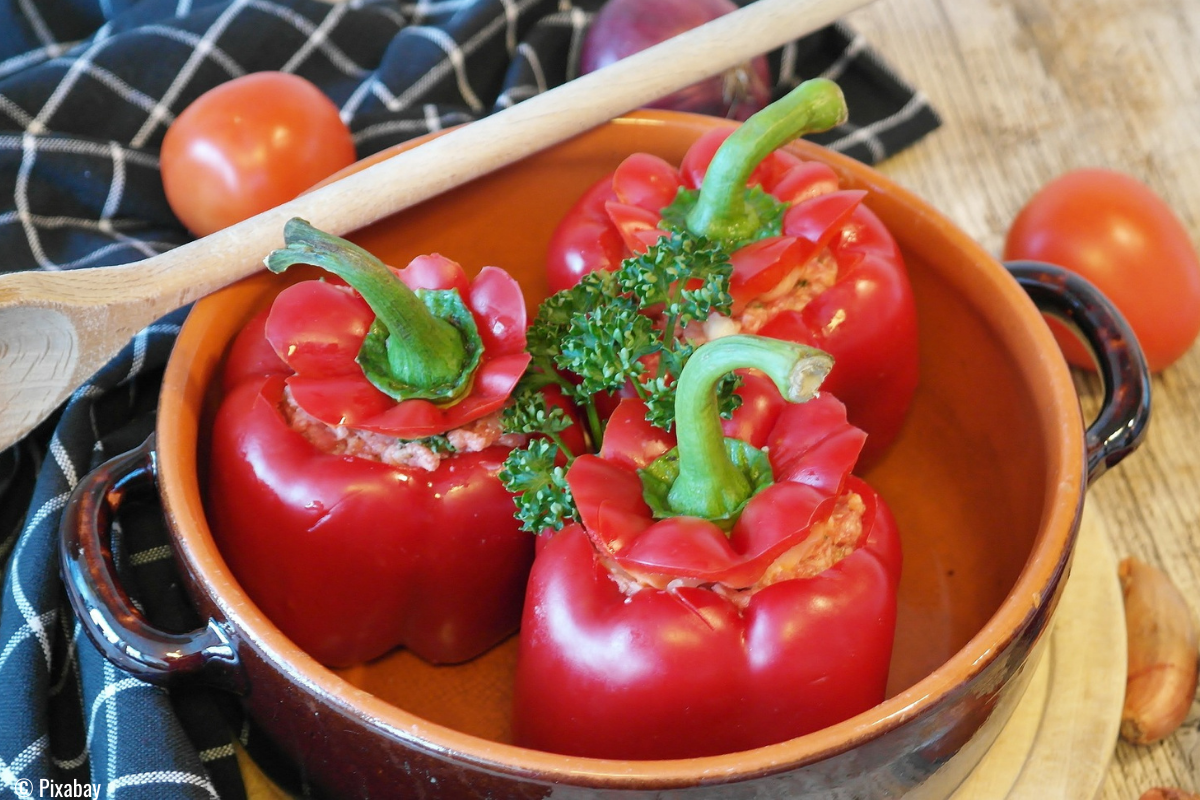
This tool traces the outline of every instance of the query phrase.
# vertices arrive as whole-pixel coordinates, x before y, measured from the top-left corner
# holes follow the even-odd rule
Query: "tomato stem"
[[[676,418],[678,473],[667,495],[668,505],[675,514],[722,520],[736,514],[755,491],[754,483],[731,457],[722,429],[717,400],[717,384],[724,375],[737,369],[752,368],[765,373],[789,402],[804,402],[813,396],[833,365],[832,357],[820,350],[793,342],[746,335],[732,335],[711,341],[698,348],[689,359],[680,374],[676,391]]]
[[[375,327],[382,326],[384,358],[376,370],[382,369],[384,376],[374,376],[360,353],[359,361],[371,380],[382,390],[399,400],[415,397],[449,401],[461,396],[464,385],[469,388],[469,373],[478,362],[469,351],[471,340],[478,337],[477,330],[466,330],[435,314],[426,302],[377,257],[351,242],[316,229],[304,220],[294,218],[286,223],[284,233],[287,248],[273,251],[265,261],[271,272],[281,272],[295,264],[310,264],[340,277],[361,295],[376,315]],[[475,325],[466,311],[466,325]],[[369,336],[364,345],[369,345],[373,339]]]
[[[832,80],[819,78],[803,82],[788,94],[750,117],[718,149],[705,174],[696,203],[687,214],[686,227],[695,234],[722,241],[752,241],[763,224],[756,206],[746,202],[746,184],[755,168],[771,153],[791,140],[807,134],[824,131],[845,122],[848,112],[841,90]]]

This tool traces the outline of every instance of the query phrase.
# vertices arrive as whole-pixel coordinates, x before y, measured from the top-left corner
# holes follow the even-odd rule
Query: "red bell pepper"
[[[496,476],[514,441],[500,435],[499,411],[527,365],[525,305],[517,282],[500,269],[486,266],[472,282],[457,263],[436,255],[418,257],[403,270],[392,270],[360,248],[293,219],[284,231],[289,246],[270,255],[267,266],[278,272],[297,262],[318,265],[343,279],[301,281],[288,287],[235,340],[224,373],[224,394],[213,427],[207,473],[207,508],[217,544],[240,583],[268,617],[313,658],[333,667],[367,661],[401,645],[433,663],[457,662],[472,658],[515,631],[534,544],[512,517],[512,499]]]
[[[647,423],[640,399],[625,399],[610,418],[600,455],[578,455],[565,475],[580,521],[567,524],[540,547],[530,578],[520,636],[514,699],[514,738],[520,745],[574,755],[627,759],[683,758],[738,751],[799,736],[862,712],[883,700],[894,633],[901,554],[896,525],[885,503],[865,482],[850,474],[866,435],[846,421],[843,405],[829,393],[812,395],[831,362],[826,355],[803,346],[761,337],[730,336],[699,347],[681,372],[676,395],[676,439]],[[766,450],[722,436],[714,391],[717,380],[728,371],[749,366],[766,373],[789,403],[768,425]]]
[[[731,252],[733,313],[690,328],[683,334],[696,342],[732,332],[754,333],[816,346],[832,354],[837,364],[824,388],[845,402],[851,422],[871,434],[861,459],[865,464],[879,457],[899,433],[918,380],[917,323],[913,296],[899,247],[877,216],[862,203],[867,192],[841,189],[839,175],[826,164],[802,160],[776,148],[805,133],[830,128],[844,119],[845,107],[838,87],[820,78],[805,83],[734,130],[713,130],[693,144],[678,168],[649,153],[632,154],[580,198],[557,226],[547,256],[548,283],[553,292],[569,287],[590,271],[617,269],[624,258],[643,252],[660,238],[684,230],[719,242]]]

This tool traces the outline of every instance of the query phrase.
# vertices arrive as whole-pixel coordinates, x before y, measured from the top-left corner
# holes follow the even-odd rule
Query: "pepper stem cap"
[[[786,95],[750,117],[729,136],[716,152],[703,179],[698,197],[686,216],[686,227],[695,234],[720,241],[741,243],[753,240],[768,221],[763,218],[764,209],[761,202],[748,202],[746,184],[755,168],[771,153],[788,142],[807,134],[824,131],[846,122],[848,111],[841,88],[831,80],[818,78],[803,82]]]
[[[264,261],[271,272],[279,273],[296,264],[314,265],[339,277],[357,291],[376,316],[357,359],[369,380],[379,389],[398,401],[417,398],[440,402],[454,402],[469,391],[473,374],[481,359],[482,345],[474,319],[456,290],[414,292],[378,257],[349,241],[319,230],[300,218],[288,220],[284,228],[285,247],[271,252]]]
[[[745,457],[734,458],[722,430],[717,401],[717,384],[724,375],[738,369],[756,369],[767,375],[788,402],[804,402],[813,397],[834,365],[830,354],[809,346],[787,341],[748,335],[733,335],[711,341],[699,347],[688,360],[680,374],[676,391],[676,421],[678,474],[667,493],[667,504],[674,514],[700,517],[712,520],[728,520],[734,517],[763,483],[738,465],[748,463]]]

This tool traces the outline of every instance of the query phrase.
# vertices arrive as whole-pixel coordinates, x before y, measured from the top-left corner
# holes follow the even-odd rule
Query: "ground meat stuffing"
[[[500,411],[445,433],[443,446],[439,447],[428,441],[409,441],[382,434],[349,427],[328,425],[309,414],[295,402],[290,391],[285,390],[280,411],[290,427],[323,452],[360,458],[400,467],[417,468],[429,471],[436,470],[443,459],[457,453],[477,452],[495,444],[518,446],[524,443],[524,436],[503,434]]]
[[[828,289],[836,282],[838,275],[837,262],[827,250],[789,273],[775,288],[751,301],[740,314],[730,318],[715,314],[701,324],[691,323],[685,332],[686,339],[697,345],[722,336],[740,333],[755,334],[777,316],[786,311],[800,311],[813,299]]]
[[[769,566],[753,589],[759,589],[783,580],[814,577],[853,553],[862,534],[862,518],[866,507],[858,493],[849,493],[838,498],[833,511],[829,518],[814,525],[809,534],[803,541],[784,553]]]
[[[844,559],[855,551],[862,536],[862,521],[866,505],[857,493],[848,493],[838,498],[832,512],[828,518],[813,525],[803,541],[786,551],[770,564],[756,583],[748,588],[734,587],[691,579],[668,579],[663,576],[651,574],[635,574],[622,568],[612,559],[601,556],[611,578],[628,598],[646,588],[671,590],[686,587],[705,587],[724,596],[740,608],[744,608],[755,592],[780,581],[815,577]]]

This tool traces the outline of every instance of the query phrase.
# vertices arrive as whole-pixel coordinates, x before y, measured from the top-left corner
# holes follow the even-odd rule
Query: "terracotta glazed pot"
[[[921,328],[921,380],[907,424],[892,451],[865,477],[885,495],[901,525],[905,556],[896,647],[886,702],[832,728],[748,752],[677,761],[620,761],[565,757],[516,747],[509,742],[509,706],[514,641],[462,666],[430,668],[404,651],[341,672],[323,668],[283,637],[240,588],[215,546],[205,518],[203,473],[213,377],[235,332],[286,280],[264,273],[198,302],[180,335],[163,384],[156,441],[103,467],[82,483],[64,525],[64,569],[73,603],[86,632],[114,663],[149,680],[206,679],[240,693],[255,720],[304,767],[310,780],[343,797],[529,798],[638,797],[734,798],[947,797],[981,758],[1016,705],[1035,667],[1069,569],[1086,486],[1140,442],[1148,414],[1148,377],[1139,349],[1118,315],[1092,288],[1042,264],[1004,267],[924,202],[861,164],[802,142],[791,147],[801,157],[826,161],[853,187],[870,191],[866,201],[898,239],[911,274]],[[546,292],[540,264],[558,213],[627,154],[641,149],[678,163],[690,143],[721,120],[665,112],[643,113],[620,119],[547,152],[359,232],[352,238],[391,264],[402,265],[416,255],[437,250],[473,269],[494,263],[518,275],[532,301]],[[112,577],[106,522],[127,487],[157,482],[185,581],[207,627],[180,637],[150,628]],[[1042,309],[1074,321],[1091,344],[1108,390],[1100,418],[1085,430],[1069,372],[1042,317]]]

